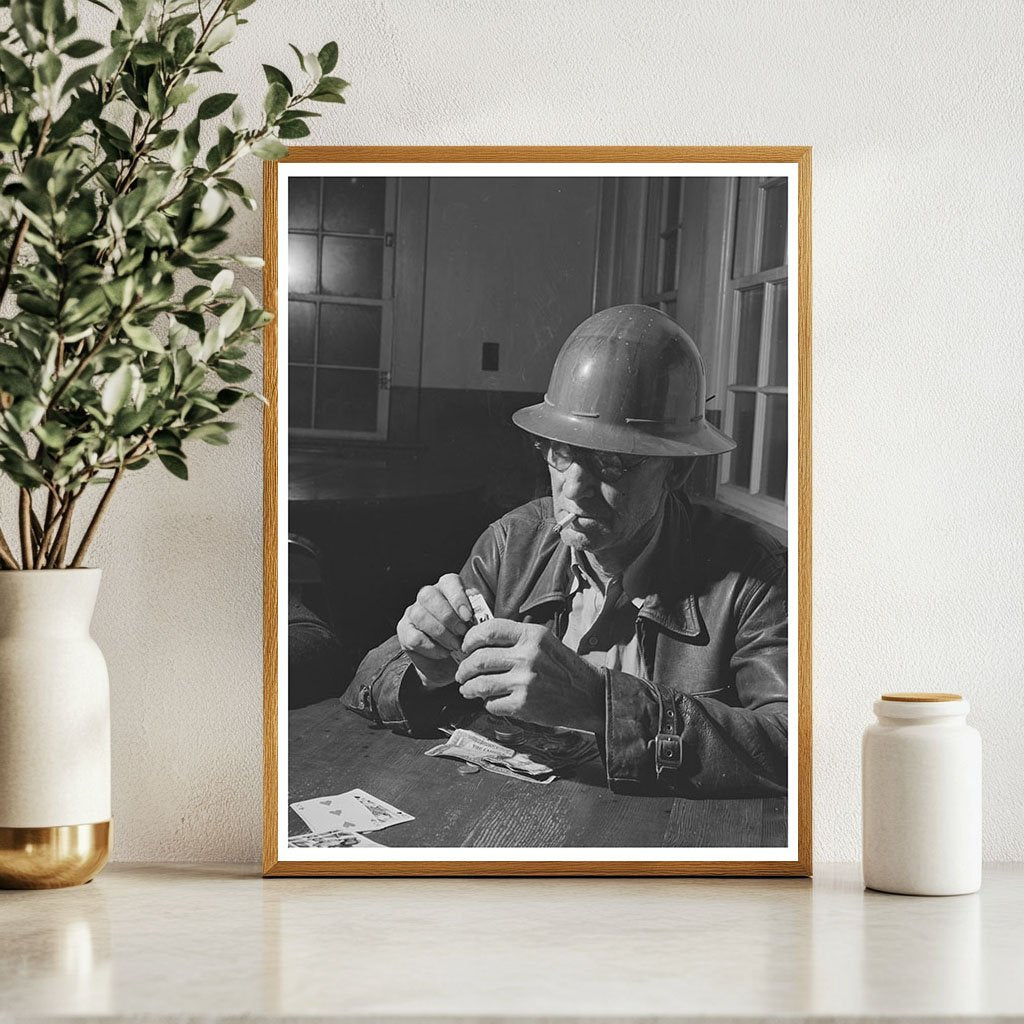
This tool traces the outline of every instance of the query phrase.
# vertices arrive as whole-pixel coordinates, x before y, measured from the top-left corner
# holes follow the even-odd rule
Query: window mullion
[[[754,429],[753,431],[749,490],[752,495],[759,494],[762,489],[762,480],[763,450],[765,435],[767,404],[767,398],[763,393],[758,392],[755,399]]]

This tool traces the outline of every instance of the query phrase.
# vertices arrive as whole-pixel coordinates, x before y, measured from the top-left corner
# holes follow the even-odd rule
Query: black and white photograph
[[[444,165],[304,162],[298,148],[276,167],[278,442],[278,582],[276,860],[345,873],[348,865],[484,865],[594,864],[597,872],[673,864],[772,865],[796,874],[799,706],[798,621],[798,163]]]

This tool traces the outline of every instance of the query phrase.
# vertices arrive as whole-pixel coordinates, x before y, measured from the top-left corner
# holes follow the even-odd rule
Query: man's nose
[[[573,461],[562,473],[562,496],[572,501],[593,495],[596,485],[596,480],[584,464],[579,461]]]

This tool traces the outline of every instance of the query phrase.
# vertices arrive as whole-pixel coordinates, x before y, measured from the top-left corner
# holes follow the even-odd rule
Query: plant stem
[[[31,538],[31,516],[32,512],[30,491],[22,486],[20,490],[20,497],[19,518],[23,568],[29,570],[35,568]]]
[[[60,568],[66,549],[74,508],[81,491],[72,496],[65,505],[60,518],[61,525],[58,533],[46,562],[45,568]]]
[[[80,567],[87,550],[91,543],[116,487],[124,472],[124,466],[120,465],[116,471],[107,486],[82,539],[71,564],[72,568]]]
[[[3,562],[6,568],[17,570],[19,566],[11,550],[3,533],[2,529],[0,529],[0,562]]]
[[[48,551],[60,524],[60,514],[65,506],[54,489],[48,496],[47,507],[44,523],[44,532],[37,549],[36,560],[36,565],[45,565]]]

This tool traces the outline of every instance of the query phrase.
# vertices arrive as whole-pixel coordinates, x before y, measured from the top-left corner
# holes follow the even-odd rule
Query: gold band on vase
[[[98,874],[109,858],[111,825],[110,820],[96,823],[46,827],[0,827],[0,889],[36,889],[75,886],[89,881]]]

